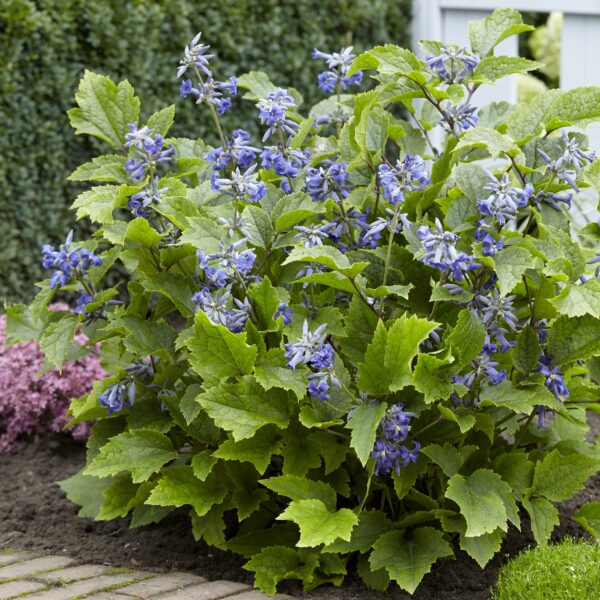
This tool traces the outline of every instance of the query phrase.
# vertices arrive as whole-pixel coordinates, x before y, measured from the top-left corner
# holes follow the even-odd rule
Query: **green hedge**
[[[297,87],[309,102],[317,98],[316,76],[321,66],[309,58],[313,46],[328,51],[353,42],[358,51],[379,43],[408,44],[410,0],[359,0],[349,3],[344,0],[163,0],[34,0],[0,0],[0,55],[6,63],[0,71],[0,299],[28,299],[34,290],[32,282],[40,277],[40,246],[47,242],[56,243],[63,239],[73,220],[67,208],[79,189],[65,180],[70,171],[93,153],[89,140],[74,137],[64,112],[72,105],[74,92],[85,67],[120,79],[127,75],[149,112],[170,99],[177,100],[179,84],[174,75],[183,47],[200,30],[219,56],[212,64],[219,77],[251,70],[267,70],[275,83]],[[174,135],[205,136],[209,126],[204,113],[195,112],[193,103],[178,103],[178,119]],[[248,112],[248,127],[253,116]]]

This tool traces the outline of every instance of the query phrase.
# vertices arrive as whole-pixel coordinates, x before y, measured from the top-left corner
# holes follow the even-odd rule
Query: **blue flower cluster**
[[[544,377],[544,386],[551,391],[557,400],[562,403],[570,397],[570,392],[568,387],[565,382],[563,374],[558,367],[554,365],[553,357],[548,352],[544,352],[540,358],[538,367],[533,370],[539,373]],[[545,424],[545,420],[547,412],[547,407],[541,405],[536,406],[538,421],[538,427],[542,428]],[[543,338],[545,333],[540,329]]]
[[[215,172],[211,180],[213,190],[218,191],[231,196],[237,200],[243,200],[249,202],[257,202],[264,197],[266,190],[266,185],[262,182],[257,180],[255,172],[257,164],[253,164],[243,172],[237,167],[230,173],[229,177],[219,176]]]
[[[400,202],[405,202],[405,193],[416,190],[421,190],[430,183],[429,175],[426,169],[425,161],[419,156],[405,155],[404,160],[398,160],[395,167],[385,163],[378,166],[378,179],[380,184],[384,191],[384,196],[391,204],[396,205]]]
[[[425,62],[428,67],[437,74],[440,79],[448,84],[463,83],[467,77],[476,68],[480,61],[480,58],[468,52],[464,47],[448,46],[441,46],[441,54],[436,56],[431,54],[425,57]]]
[[[157,176],[152,180],[140,191],[130,196],[127,205],[128,210],[136,217],[140,217],[147,218],[149,213],[148,209],[153,206],[151,205],[160,204],[162,195],[167,191],[167,188],[158,188],[159,178]]]
[[[311,167],[307,169],[305,181],[306,181],[306,190],[314,202],[322,202],[332,197],[338,203],[347,198],[350,192],[350,187],[348,184],[348,165],[344,162],[337,162],[329,160],[323,160],[318,167]]]
[[[110,385],[98,398],[99,403],[108,410],[109,415],[120,411],[124,408],[133,406],[135,397],[135,388],[131,380],[124,380]]]
[[[50,279],[49,286],[52,289],[66,286],[72,277],[78,280],[82,280],[91,266],[98,266],[102,264],[102,259],[93,253],[84,248],[71,249],[73,231],[69,231],[65,243],[60,246],[58,250],[48,244],[43,245],[42,252],[42,264],[44,268],[51,269],[55,269]]]
[[[417,460],[421,446],[418,441],[413,441],[411,449],[403,443],[407,439],[414,413],[404,411],[404,404],[398,403],[389,407],[378,428],[378,434],[371,456],[375,461],[374,475],[387,475],[393,470],[399,475],[401,467],[404,467]]]
[[[130,123],[128,126],[129,132],[125,136],[125,148],[134,148],[134,155],[128,159],[125,166],[128,173],[131,178],[137,181],[141,181],[150,170],[153,173],[159,163],[171,160],[175,150],[170,146],[165,147],[165,141],[161,135],[155,133],[146,126],[139,129],[136,123]]]
[[[318,75],[318,87],[326,93],[330,94],[344,90],[348,87],[354,85],[359,85],[362,81],[363,75],[361,70],[349,77],[347,75],[355,55],[351,53],[354,47],[350,46],[342,49],[340,52],[335,52],[330,54],[314,49],[312,53],[313,59],[320,59],[325,60],[329,69],[322,72]]]
[[[437,269],[443,273],[447,273],[457,281],[462,281],[465,273],[471,271],[480,267],[481,265],[475,261],[473,257],[457,250],[455,245],[460,237],[456,234],[444,230],[438,218],[436,218],[434,230],[425,225],[418,228],[417,235],[421,241],[422,245],[426,252],[419,260],[432,267]]]
[[[450,101],[446,101],[443,105],[443,111],[444,117],[441,122],[442,127],[447,131],[459,137],[462,132],[477,125],[478,118],[475,114],[477,107],[472,106],[468,103],[464,103],[453,106]]]
[[[238,249],[248,240],[244,238],[229,244],[221,240],[221,252],[206,254],[200,250],[196,253],[199,259],[199,266],[204,278],[204,287],[198,292],[192,298],[198,309],[202,309],[213,323],[223,325],[235,333],[241,332],[252,310],[248,299],[240,300],[232,296],[232,288],[237,282],[245,290],[249,282],[257,279],[251,274],[257,256],[252,249]]]
[[[182,80],[180,94],[183,98],[192,95],[197,98],[196,104],[205,103],[212,106],[221,115],[231,107],[231,97],[237,95],[237,80],[233,75],[228,81],[224,82],[214,80],[213,75],[209,68],[209,61],[214,55],[206,54],[210,46],[200,43],[201,34],[199,32],[191,42],[190,46],[186,46],[177,74],[178,78],[184,75],[188,69],[192,69],[198,80],[195,88],[191,79]]]
[[[233,133],[230,139],[226,140],[226,147],[218,147],[210,151],[205,159],[214,163],[214,170],[219,171],[238,167],[242,169],[246,169],[252,164],[260,150],[252,146],[249,133],[242,129],[236,129]]]
[[[294,343],[285,343],[285,356],[288,361],[288,367],[294,369],[301,364],[305,364],[319,371],[309,374],[308,394],[324,401],[329,398],[330,383],[339,387],[340,383],[334,373],[335,355],[332,345],[326,342],[326,335],[324,331],[327,324],[320,325],[314,332],[310,332],[308,321],[303,322],[303,331],[300,340]]]

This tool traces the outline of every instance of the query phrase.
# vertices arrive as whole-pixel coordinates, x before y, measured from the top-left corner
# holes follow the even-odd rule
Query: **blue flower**
[[[533,189],[532,184],[527,184],[526,189],[522,190],[512,186],[509,179],[508,173],[504,173],[500,181],[491,173],[485,169],[486,176],[490,179],[490,183],[486,184],[483,189],[492,193],[488,198],[477,200],[477,205],[482,214],[496,218],[501,227],[507,223],[515,219],[519,209],[527,205]]]
[[[249,133],[242,129],[238,129],[233,132],[231,137],[227,142],[225,148],[217,147],[210,151],[206,157],[208,161],[214,163],[213,170],[218,171],[223,170],[235,166],[244,169],[248,168],[255,159],[260,150],[258,148],[252,147]]]
[[[312,58],[325,60],[329,69],[320,73],[318,77],[318,87],[326,93],[334,93],[339,85],[341,91],[352,85],[359,85],[362,81],[362,73],[360,71],[349,77],[346,76],[356,55],[352,54],[353,46],[343,48],[340,52],[335,52],[330,54],[314,49],[312,53]]]
[[[181,77],[186,72],[188,68],[195,68],[209,76],[212,74],[208,68],[209,60],[215,55],[206,54],[210,47],[200,43],[201,33],[198,33],[193,39],[190,45],[185,47],[184,54],[177,72],[177,78]]]
[[[120,382],[111,385],[99,396],[98,400],[101,405],[108,409],[108,413],[109,415],[119,411],[126,407],[130,407],[133,405],[135,396],[135,388],[131,381],[126,383]]]
[[[546,353],[540,358],[539,365],[535,370],[545,377],[544,384],[554,395],[557,400],[561,402],[570,397],[570,392],[564,380],[564,376],[557,366],[554,365],[552,357]]]
[[[349,195],[349,191],[346,186],[348,178],[347,165],[345,162],[339,162],[323,161],[323,166],[308,168],[306,174],[306,189],[308,193],[314,201],[323,201],[332,198],[338,202],[344,199]]]
[[[294,99],[285,89],[280,88],[269,93],[266,99],[261,99],[256,105],[260,112],[259,119],[262,124],[268,126],[262,141],[266,141],[271,135],[278,134],[288,134],[292,136],[296,135],[298,126],[295,122],[287,118],[286,111],[296,107]]]
[[[233,96],[237,94],[237,81],[235,77],[231,77],[228,82],[222,82],[214,80],[212,75],[208,75],[206,81],[199,80],[197,88],[193,87],[191,80],[184,80],[181,85],[180,92],[181,97],[186,97],[191,94],[197,98],[196,103],[208,103],[215,106],[219,114],[226,112],[231,106],[231,99],[223,96],[223,93]]]
[[[274,319],[281,317],[284,325],[289,325],[292,321],[292,315],[293,313],[291,308],[289,308],[285,302],[281,302],[278,307],[274,315]]]
[[[76,300],[75,306],[72,311],[75,314],[86,314],[86,305],[93,301],[93,297],[86,292],[81,292],[79,296]]]
[[[139,130],[134,122],[128,125],[130,133],[126,135],[125,147],[130,148],[134,148],[134,155],[128,159],[125,166],[128,173],[134,180],[140,180],[145,177],[148,169],[153,169],[160,163],[171,159],[174,153],[174,149],[170,146],[164,149],[165,143],[163,138],[160,134],[156,134],[146,127]]]
[[[400,454],[399,450],[395,444],[385,439],[377,439],[374,444],[374,448],[370,456],[375,459],[374,476],[389,474],[393,469],[399,474],[399,458]]]
[[[160,204],[162,194],[167,191],[167,188],[158,188],[159,177],[155,177],[144,189],[130,196],[129,200],[127,204],[127,209],[130,210],[135,217],[147,217],[147,208],[154,204]]]
[[[504,248],[504,237],[500,235],[499,239],[495,239],[489,232],[485,232],[480,239],[482,243],[482,254],[485,256],[492,256]]]
[[[319,326],[314,332],[310,332],[308,322],[305,320],[303,324],[303,330],[301,338],[293,344],[289,343],[285,345],[286,350],[285,355],[288,362],[288,366],[293,369],[300,364],[308,364],[312,362],[317,352],[320,351],[325,343],[326,334],[323,333],[327,326],[326,322]]]
[[[233,333],[237,333],[241,332],[249,316],[250,306],[246,303],[232,297],[229,286],[212,291],[208,288],[204,288],[199,292],[195,294],[192,298],[198,309],[202,310],[214,324],[220,324],[230,329]]]
[[[327,393],[330,388],[327,378],[323,377],[324,378],[317,378],[309,380],[307,391],[309,395],[317,398],[320,400],[325,401],[329,399],[329,394]]]
[[[416,156],[406,155],[402,161],[398,160],[395,167],[385,163],[378,166],[378,176],[379,182],[384,190],[384,196],[391,204],[395,205],[405,200],[404,193],[416,190],[421,190],[430,183],[429,175],[426,170],[426,165],[420,156]]]
[[[442,46],[441,50],[441,54],[437,56],[429,55],[425,57],[425,63],[431,69],[445,82],[450,84],[463,82],[468,74],[470,74],[480,62],[479,58],[466,51],[465,48]]]
[[[576,137],[569,138],[567,131],[562,128],[562,134],[564,150],[561,158],[567,166],[572,166],[578,173],[585,163],[592,163],[595,159],[596,153],[592,151],[586,153],[580,148]]]
[[[454,279],[458,281],[462,281],[464,272],[470,271],[480,267],[480,265],[474,261],[474,258],[462,252],[457,251],[456,246],[459,236],[451,232],[444,231],[439,219],[436,218],[436,225],[434,231],[428,226],[422,226],[418,228],[417,235],[421,240],[423,248],[427,251],[419,260],[424,263],[443,272],[449,272]]]
[[[484,381],[492,385],[497,385],[506,379],[507,374],[506,369],[498,370],[499,363],[490,357],[487,353],[483,352],[470,363],[471,370],[462,376],[452,376],[450,380],[454,383],[459,383],[470,389],[474,383],[481,385]]]
[[[248,239],[243,238],[228,245],[222,239],[220,243],[221,250],[218,252],[206,254],[201,250],[197,251],[201,269],[206,270],[209,268],[209,263],[216,262],[218,266],[228,277],[232,278],[238,275],[242,277],[249,277],[257,256],[252,249],[239,250],[240,246],[244,244]]]
[[[299,226],[294,226],[293,229],[299,232],[294,238],[301,240],[305,247],[310,248],[323,245],[323,240],[328,238],[329,232],[335,227],[335,223],[327,223],[323,225]]]
[[[230,178],[220,177],[214,177],[212,180],[212,187],[214,191],[220,191],[235,198],[251,202],[256,202],[263,198],[266,192],[266,187],[264,183],[257,180],[254,172],[257,165],[255,164],[242,173],[237,167],[230,175]]]
[[[466,103],[460,104],[456,106],[452,106],[448,100],[443,108],[448,118],[442,119],[441,124],[445,130],[452,133],[457,137],[464,131],[477,125],[478,117],[474,114],[478,108]]]
[[[497,288],[493,288],[490,294],[486,294],[476,293],[470,305],[473,313],[479,317],[488,328],[493,324],[498,324],[500,320],[504,321],[509,328],[516,332],[518,320],[514,311],[513,301],[516,296],[501,296]]]
[[[341,107],[336,107],[332,112],[324,115],[319,116],[315,119],[314,126],[317,127],[324,125],[337,125],[341,127],[350,120],[350,116],[348,112]]]

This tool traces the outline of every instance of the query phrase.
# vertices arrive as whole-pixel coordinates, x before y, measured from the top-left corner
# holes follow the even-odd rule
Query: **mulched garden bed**
[[[175,512],[159,524],[129,531],[125,519],[108,522],[97,522],[77,517],[77,508],[67,499],[55,482],[69,477],[81,468],[85,459],[84,447],[64,437],[32,443],[14,455],[0,455],[0,547],[8,546],[52,553],[63,553],[83,561],[102,563],[117,567],[133,567],[160,570],[181,570],[195,573],[211,579],[226,579],[251,583],[253,575],[242,569],[243,559],[235,555],[210,548],[194,541],[186,511]],[[534,542],[528,527],[524,527],[522,532],[511,530],[505,541],[502,552],[483,571],[467,554],[462,554],[454,561],[446,561],[435,566],[431,574],[427,575],[413,599],[418,600],[485,600],[501,563]],[[585,533],[571,518],[572,513],[585,502],[600,499],[600,473],[588,482],[586,489],[561,506],[561,525],[554,532],[553,539],[557,540],[567,536],[581,537]],[[390,594],[373,593],[358,582],[350,579],[342,588],[324,587],[311,592],[309,596],[324,600],[342,599],[347,600],[406,600],[408,595],[396,589]],[[600,416],[591,415],[593,435],[600,433]],[[302,592],[292,584],[282,591],[302,597]]]

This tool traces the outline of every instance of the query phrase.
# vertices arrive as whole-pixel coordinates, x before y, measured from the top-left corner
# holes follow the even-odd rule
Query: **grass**
[[[600,544],[567,539],[558,544],[543,546],[525,551],[500,569],[498,581],[492,591],[492,600],[589,600],[600,599]]]

